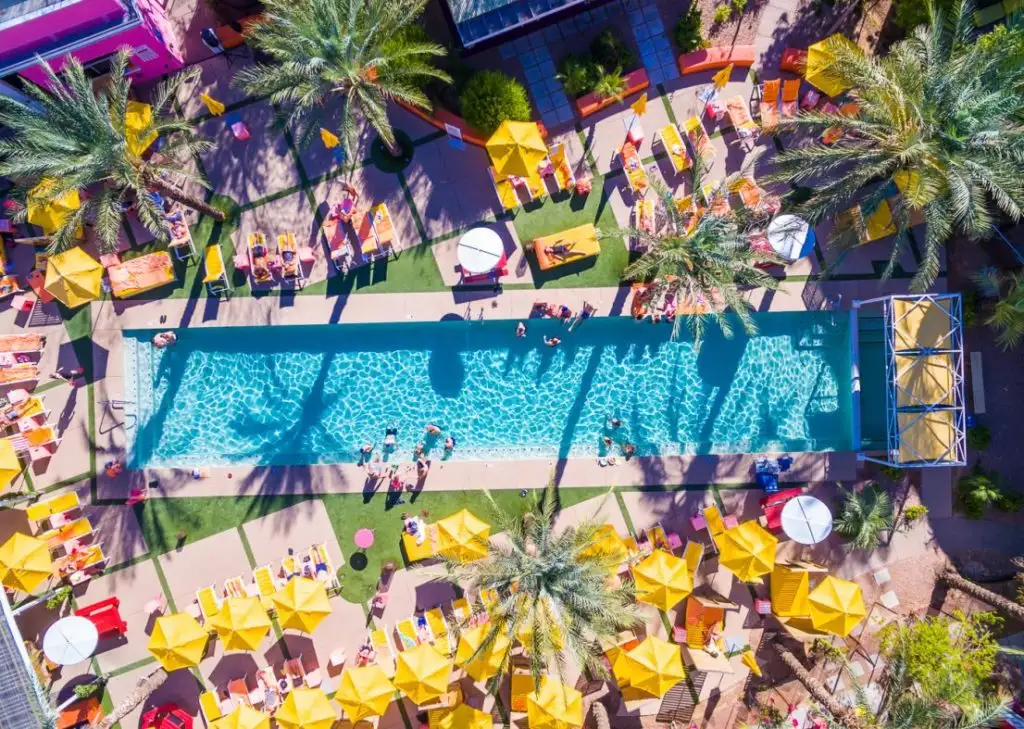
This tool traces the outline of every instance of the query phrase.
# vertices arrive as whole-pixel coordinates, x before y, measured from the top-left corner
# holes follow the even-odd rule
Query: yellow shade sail
[[[98,298],[102,293],[101,283],[104,271],[102,265],[90,256],[79,246],[49,257],[44,283],[44,289],[69,308],[75,308]]]
[[[520,122],[507,120],[502,122],[498,129],[486,143],[486,147],[496,174],[500,177],[511,175],[526,177],[536,176],[538,165],[547,155],[547,148],[535,122]]]
[[[373,664],[367,666],[348,668],[343,672],[338,690],[335,696],[350,721],[356,722],[366,718],[383,715],[394,698],[395,687],[379,665]]]
[[[493,729],[493,719],[491,715],[463,703],[453,709],[445,710],[431,711],[429,715],[430,729]]]
[[[207,108],[210,114],[214,116],[222,115],[225,111],[225,105],[208,94],[204,92],[199,95],[201,100]]]
[[[580,692],[557,681],[544,678],[541,682],[539,689],[527,695],[528,726],[532,729],[576,729],[584,723],[582,697]]]
[[[592,539],[588,545],[579,551],[578,556],[583,559],[600,563],[606,567],[610,574],[616,574],[621,566],[629,557],[629,551],[621,537],[611,524],[602,524],[595,532]]]
[[[330,729],[337,720],[337,714],[324,692],[318,688],[297,688],[288,693],[283,703],[274,716],[276,722],[279,729]]]
[[[647,110],[648,95],[645,91],[630,107],[637,116],[641,116],[645,115]]]
[[[687,596],[693,589],[692,579],[686,561],[661,549],[655,549],[651,554],[634,566],[633,573],[636,589],[636,599],[667,611]]]
[[[68,217],[72,213],[80,208],[81,202],[78,191],[68,191],[55,200],[49,200],[49,193],[55,184],[52,179],[44,178],[27,194],[27,222],[41,227],[45,235],[51,235],[56,232]]]
[[[475,681],[483,682],[496,675],[503,670],[510,655],[511,641],[504,631],[497,632],[489,643],[484,646],[493,625],[486,623],[466,630],[460,635],[455,657],[456,664],[463,668]]]
[[[331,609],[325,586],[321,581],[304,577],[294,577],[282,588],[271,596],[277,612],[277,616],[283,629],[292,629],[311,633],[324,618],[331,613]]]
[[[182,612],[156,618],[147,648],[167,672],[197,666],[205,653],[208,637],[206,632],[191,615]]]
[[[755,521],[748,521],[724,532],[718,539],[717,543],[720,549],[720,564],[731,571],[742,582],[753,582],[772,571],[775,563],[776,548],[778,543],[777,538],[762,527]]]
[[[52,562],[46,542],[23,533],[14,533],[0,548],[0,581],[5,587],[30,593],[53,574]]]
[[[152,106],[136,101],[128,101],[125,116],[125,134],[128,153],[134,156],[140,156],[156,141],[158,134],[151,129],[153,123]]]
[[[22,467],[16,451],[11,441],[5,438],[0,440],[0,492],[2,492],[10,486],[13,481],[22,471]]]
[[[713,84],[716,89],[722,89],[727,85],[732,73],[734,69],[734,63],[730,63],[725,67],[715,73],[712,79]]]
[[[209,618],[208,622],[216,631],[226,650],[254,651],[258,649],[262,640],[270,632],[271,622],[259,599],[252,597],[236,597],[225,600],[221,610]]]
[[[321,140],[327,149],[332,149],[339,146],[340,142],[339,138],[329,130],[325,128],[321,128],[320,131]]]
[[[464,509],[436,522],[438,555],[462,562],[470,562],[487,556],[489,549],[489,540],[490,525],[484,522],[468,510]]]
[[[809,595],[811,623],[817,629],[845,638],[852,630],[867,614],[860,586],[852,582],[829,575]]]
[[[247,705],[239,703],[230,713],[212,722],[211,729],[270,729],[270,716],[254,709]]]
[[[620,653],[613,666],[613,671],[616,678],[621,684],[627,685],[654,697],[661,698],[674,686],[684,679],[686,675],[683,667],[680,646],[650,635],[631,651]]]
[[[810,45],[808,49],[805,78],[810,83],[829,96],[836,96],[851,87],[836,78],[833,67],[836,63],[836,57],[833,50],[835,45],[845,45],[859,53],[859,49],[852,41],[840,34],[835,34],[829,38]]]
[[[432,644],[424,643],[402,652],[397,657],[394,685],[416,704],[424,704],[436,699],[446,692],[451,678],[453,667],[451,660],[441,655]]]

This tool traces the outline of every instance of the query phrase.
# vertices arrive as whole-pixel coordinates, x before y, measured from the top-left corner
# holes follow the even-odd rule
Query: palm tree
[[[778,636],[771,642],[774,649],[796,678],[802,683],[809,693],[827,712],[847,729],[868,729],[868,723],[851,708],[845,705],[838,700],[832,691],[811,675],[801,662],[786,646]]]
[[[138,681],[135,687],[121,703],[108,715],[91,727],[91,729],[109,729],[123,719],[137,707],[145,702],[167,679],[168,673],[162,668],[158,668]]]
[[[1024,272],[1002,272],[989,266],[974,274],[974,280],[987,295],[998,297],[991,315],[987,318],[985,323],[997,332],[996,342],[1005,350],[1016,348],[1024,338]]]
[[[849,489],[843,492],[844,501],[841,512],[835,520],[835,531],[848,539],[854,548],[866,550],[876,549],[880,542],[880,533],[885,530],[891,530],[894,524],[892,502],[888,494],[876,485],[871,485],[859,492]]]
[[[529,655],[531,672],[536,684],[554,667],[561,677],[565,654],[582,668],[598,675],[607,675],[594,641],[615,638],[619,632],[640,623],[640,612],[635,602],[632,582],[615,587],[607,584],[612,557],[586,550],[592,543],[599,525],[593,518],[556,534],[553,527],[557,509],[557,490],[553,479],[539,498],[536,494],[524,515],[503,512],[486,490],[495,518],[494,531],[507,534],[507,543],[491,546],[488,557],[470,563],[446,562],[449,580],[473,591],[494,591],[498,596],[498,603],[490,608],[489,630],[478,652],[489,649],[498,635],[504,634],[512,642],[519,640]]]
[[[430,80],[450,82],[449,75],[431,64],[431,59],[445,55],[443,47],[430,41],[416,24],[427,0],[311,0],[302,3],[291,0],[267,0],[262,21],[246,32],[251,44],[271,57],[276,63],[260,64],[240,70],[235,79],[249,94],[270,96],[271,101],[286,108],[288,120],[298,123],[300,144],[307,142],[326,118],[325,103],[335,95],[344,98],[340,119],[330,120],[341,130],[344,148],[351,153],[358,116],[370,123],[394,157],[400,154],[387,113],[387,101],[398,100],[426,110],[431,106],[420,85]]]
[[[1024,606],[1014,602],[963,577],[953,567],[949,567],[941,573],[940,578],[946,584],[988,604],[1017,621],[1024,622]]]
[[[757,331],[740,287],[761,287],[772,290],[778,288],[778,280],[758,268],[758,264],[778,262],[773,257],[751,248],[745,231],[735,215],[722,216],[702,214],[694,226],[689,215],[678,207],[669,190],[658,182],[651,185],[665,219],[652,233],[636,228],[614,232],[616,236],[627,235],[636,240],[638,248],[645,252],[622,273],[627,280],[652,282],[652,295],[668,294],[674,297],[680,309],[687,304],[706,307],[708,312],[675,317],[673,337],[677,337],[684,319],[698,348],[708,319],[714,321],[727,337],[732,335],[732,325],[725,312],[734,312],[747,334]],[[700,189],[700,174],[696,172],[693,189]]]
[[[920,27],[881,58],[867,57],[849,43],[832,42],[829,47],[835,57],[829,73],[849,91],[859,110],[857,117],[815,111],[784,122],[782,127],[818,133],[829,127],[840,129],[844,135],[830,146],[819,143],[796,146],[777,156],[773,178],[813,187],[812,197],[795,208],[815,224],[862,200],[870,207],[892,193],[892,183],[901,190],[892,213],[897,232],[886,274],[891,274],[915,218],[926,223],[920,267],[911,284],[915,291],[927,290],[940,272],[940,253],[945,243],[956,235],[979,241],[989,235],[994,217],[1000,212],[1017,221],[1024,210],[1024,129],[1017,120],[1024,107],[1024,64],[1006,61],[1017,57],[1024,30],[1018,26],[976,42],[971,0],[957,0],[950,19],[933,7],[931,24]],[[834,242],[840,249],[857,244],[857,235],[840,235]]]
[[[167,178],[175,176],[205,184],[189,167],[189,161],[211,145],[197,136],[191,124],[170,111],[179,87],[198,78],[198,68],[177,75],[157,87],[151,99],[152,119],[145,129],[132,129],[127,123],[132,82],[126,74],[131,49],[121,48],[114,57],[108,86],[95,92],[79,61],[72,56],[58,77],[45,63],[48,91],[30,84],[26,91],[31,100],[28,104],[0,94],[0,124],[14,132],[0,139],[0,174],[16,180],[16,194],[26,199],[31,188],[34,202],[42,205],[62,198],[66,193],[84,191],[87,195],[78,210],[68,216],[52,236],[51,250],[57,253],[74,246],[84,222],[93,222],[102,249],[115,250],[126,204],[134,203],[140,222],[159,239],[166,240],[169,232],[161,209],[148,193],[153,190],[222,221],[224,212],[185,192]],[[158,137],[164,141],[159,151],[146,158],[138,140]],[[18,214],[24,219],[25,209]]]

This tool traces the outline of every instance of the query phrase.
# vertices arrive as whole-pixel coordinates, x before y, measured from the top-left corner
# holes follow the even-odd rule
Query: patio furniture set
[[[345,274],[351,269],[380,258],[386,259],[401,248],[390,212],[386,203],[380,203],[364,210],[357,205],[361,194],[352,186],[343,182],[341,199],[331,206],[322,228],[329,259],[340,274]],[[349,239],[350,234],[355,237],[355,242]]]
[[[25,510],[33,535],[45,542],[53,558],[54,574],[74,585],[84,582],[102,571],[108,561],[101,544],[96,539],[96,534],[88,518],[82,515],[81,506],[77,492],[71,491],[33,504]]]

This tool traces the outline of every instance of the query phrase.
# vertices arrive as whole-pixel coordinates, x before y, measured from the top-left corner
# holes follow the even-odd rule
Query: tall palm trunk
[[[145,701],[166,681],[168,674],[163,668],[159,668],[138,681],[134,690],[106,717],[96,724],[92,725],[91,729],[109,729],[116,723],[120,721]]]
[[[169,183],[162,179],[158,178],[150,181],[150,185],[155,188],[168,197],[204,214],[211,216],[215,220],[223,222],[226,218],[226,214],[221,210],[212,206],[203,200],[197,197],[189,195],[179,188]]]
[[[949,586],[959,590],[988,604],[1016,620],[1024,623],[1024,607],[965,578],[952,568],[947,568],[939,578]]]
[[[594,721],[594,725],[596,729],[610,729],[610,723],[608,714],[605,706],[598,701],[594,701],[591,706],[591,711]]]
[[[839,702],[832,693],[809,673],[803,665],[779,640],[775,639],[772,644],[779,656],[808,691],[814,699],[840,723],[848,729],[866,729],[866,723],[859,718],[852,709]]]

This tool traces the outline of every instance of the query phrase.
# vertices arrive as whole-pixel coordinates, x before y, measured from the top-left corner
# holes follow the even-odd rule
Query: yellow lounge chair
[[[706,167],[710,167],[715,161],[717,154],[706,131],[699,117],[694,116],[688,119],[684,124],[686,135],[696,156],[700,158]]]
[[[421,544],[417,544],[417,540],[415,536],[403,531],[402,536],[402,545],[408,562],[411,563],[431,558],[436,556],[436,551],[432,540],[429,533],[429,527],[425,527],[428,531]]]
[[[666,534],[663,528],[659,523],[647,530],[648,541],[652,544],[654,549],[661,549],[671,554],[672,550],[668,542]]]
[[[314,566],[321,564],[326,565],[326,576],[322,576],[322,572],[316,572],[317,579],[320,579],[326,582],[330,588],[340,590],[341,586],[337,576],[337,572],[330,558],[326,543],[315,544],[310,547],[309,554]]]
[[[270,563],[254,570],[253,576],[257,591],[264,608],[271,608],[273,605],[271,597],[277,590],[280,585],[275,577]]]
[[[575,175],[570,164],[568,162],[564,146],[560,144],[551,149],[549,157],[554,171],[554,176],[560,189],[567,190],[575,186],[576,182]]]
[[[691,581],[694,578],[702,560],[704,549],[703,545],[697,542],[688,541],[683,554],[683,559],[687,564],[688,570],[691,576]]]
[[[202,617],[207,620],[220,611],[221,606],[221,602],[215,591],[214,585],[210,585],[197,591],[196,596]]]
[[[406,650],[416,647],[420,642],[416,628],[416,624],[413,618],[407,618],[396,623],[396,633],[398,636],[401,649]]]
[[[440,652],[447,656],[451,655],[453,651],[447,623],[441,610],[435,607],[425,613],[426,620],[434,637],[433,644]]]
[[[726,527],[723,518],[716,504],[708,507],[703,510],[704,518],[711,536],[714,537],[724,532]]]
[[[71,491],[37,503],[30,506],[26,509],[26,517],[31,521],[40,521],[49,517],[69,511],[80,506],[80,500],[77,492]]]
[[[222,251],[218,243],[207,247],[204,252],[205,275],[202,282],[207,285],[210,295],[217,296],[230,293],[231,287],[228,279]]]
[[[219,702],[215,692],[209,691],[205,691],[200,696],[200,707],[204,717],[208,726],[214,721],[222,717],[223,713]]]
[[[379,629],[371,632],[370,639],[373,646],[377,653],[376,663],[381,666],[386,675],[393,677],[396,671],[394,650],[386,630]]]
[[[532,675],[528,669],[516,668],[513,671],[510,681],[510,708],[512,712],[519,713],[525,713],[527,710],[527,696],[535,691]]]
[[[295,576],[299,575],[301,572],[297,561],[294,555],[286,555],[281,561],[282,570],[286,579],[290,579]]]
[[[655,141],[660,141],[668,157],[674,172],[678,174],[692,167],[692,161],[684,145],[678,128],[673,122],[661,128],[656,134]]]

